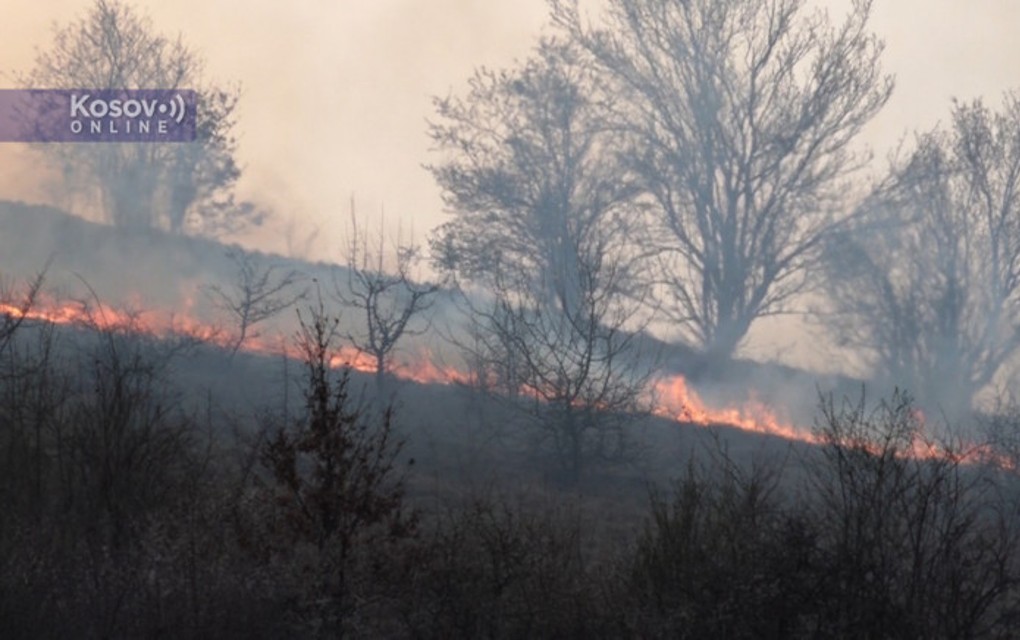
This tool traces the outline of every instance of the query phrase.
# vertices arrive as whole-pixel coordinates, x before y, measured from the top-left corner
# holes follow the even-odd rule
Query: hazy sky
[[[244,90],[239,115],[240,158],[246,169],[240,185],[241,196],[269,204],[283,220],[295,220],[294,246],[315,227],[321,229],[312,257],[335,261],[352,193],[360,211],[376,224],[384,207],[387,226],[414,230],[417,241],[444,218],[439,193],[423,164],[430,160],[425,120],[432,114],[431,96],[461,91],[476,65],[507,66],[528,53],[546,21],[546,0],[293,0],[287,3],[263,0],[134,0],[134,6],[149,14],[158,31],[178,34],[207,60],[207,76],[220,82],[239,82]],[[897,77],[895,96],[866,133],[867,141],[881,157],[910,131],[928,129],[947,116],[952,96],[967,100],[982,96],[994,104],[1010,87],[1020,87],[1020,0],[876,0],[872,27],[886,41],[885,68]],[[30,68],[36,49],[48,47],[53,27],[83,14],[92,0],[1,0],[4,10],[0,28],[0,87],[15,85],[11,72]],[[754,324],[744,355],[829,370],[835,361],[800,321],[768,319]],[[0,145],[0,198],[46,201],[31,155],[20,145]],[[280,222],[243,241],[267,250],[286,252],[284,223]],[[828,7],[834,15],[846,11],[852,0],[808,0]]]
[[[428,160],[425,119],[431,112],[431,97],[461,86],[476,64],[502,65],[526,54],[545,19],[543,0],[299,0],[291,3],[224,0],[161,2],[139,0],[133,4],[151,15],[154,25],[169,33],[182,32],[188,44],[205,55],[209,78],[240,82],[243,93],[239,125],[241,158],[247,170],[240,186],[246,196],[269,202],[282,215],[323,227],[318,248],[321,255],[337,246],[338,216],[346,214],[352,192],[362,212],[375,214],[384,206],[388,221],[400,220],[420,238],[441,218],[441,204],[429,174],[420,166]],[[3,0],[8,7],[0,27],[4,70],[29,68],[36,49],[50,42],[53,21],[63,23],[92,4],[85,0]],[[12,86],[9,75],[0,82]]]
[[[240,82],[243,92],[239,126],[241,158],[247,170],[241,185],[243,195],[270,203],[281,215],[322,227],[316,257],[327,258],[338,245],[337,233],[353,192],[360,210],[375,216],[384,206],[387,220],[414,227],[418,239],[444,218],[438,192],[422,164],[429,160],[425,120],[431,113],[431,96],[459,90],[476,65],[504,66],[527,54],[546,19],[545,0],[296,0],[287,3],[252,0],[135,0],[134,5],[150,15],[157,29],[170,34],[182,33],[187,43],[206,57],[209,78]],[[890,104],[868,132],[868,139],[878,150],[892,146],[908,129],[927,128],[947,114],[952,96],[968,99],[983,95],[996,103],[1003,90],[1020,84],[1019,1],[1008,0],[877,0],[873,27],[887,41],[886,68],[897,76],[897,90]],[[29,69],[36,49],[48,46],[54,23],[63,24],[88,9],[89,0],[3,0],[4,18],[0,25],[2,47],[0,86],[14,86],[9,71]],[[0,197],[42,198],[40,191],[30,191],[32,171],[13,144],[0,149],[6,172],[0,178]],[[281,233],[273,233],[259,241],[267,248],[281,248]],[[836,11],[845,10],[850,0],[825,0]]]

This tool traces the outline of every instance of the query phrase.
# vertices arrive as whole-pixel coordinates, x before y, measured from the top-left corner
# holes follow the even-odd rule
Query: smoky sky
[[[296,0],[288,3],[263,0],[132,0],[129,4],[150,17],[157,32],[178,35],[205,59],[205,77],[216,83],[239,83],[243,94],[238,116],[239,159],[244,169],[238,195],[266,205],[276,216],[265,228],[236,240],[264,251],[304,253],[314,259],[337,261],[352,195],[364,224],[386,226],[420,242],[445,217],[439,191],[423,164],[431,160],[425,122],[432,114],[431,96],[462,93],[473,70],[480,65],[501,68],[527,56],[547,21],[546,0]],[[885,41],[884,69],[896,76],[896,91],[886,107],[864,132],[863,142],[875,152],[874,173],[882,171],[886,155],[915,131],[928,130],[948,116],[953,96],[967,101],[979,97],[996,106],[1003,91],[1020,85],[1015,65],[1020,59],[1020,41],[1013,32],[1020,23],[1020,3],[1009,0],[875,0],[872,27]],[[37,50],[50,46],[54,27],[84,16],[92,0],[3,0],[4,20],[0,22],[0,87],[14,87],[16,72],[29,70]],[[749,357],[789,361],[818,370],[830,370],[840,355],[822,348],[817,328],[791,317],[762,319],[756,323],[742,352]],[[55,197],[35,156],[19,144],[0,145],[0,198],[78,207]],[[838,20],[853,0],[805,0]]]
[[[182,37],[206,58],[206,76],[217,82],[240,82],[243,93],[238,130],[245,174],[240,184],[241,195],[268,203],[282,218],[295,220],[296,236],[320,226],[315,257],[326,259],[337,250],[339,233],[352,193],[362,214],[376,219],[384,210],[387,226],[399,222],[420,237],[444,218],[438,191],[422,164],[429,161],[426,119],[431,113],[431,96],[461,91],[474,66],[506,66],[527,55],[546,20],[545,0],[299,0],[289,3],[243,0],[136,0],[132,5],[149,14],[157,30]],[[876,1],[873,28],[887,41],[886,66],[898,79],[895,96],[865,134],[880,158],[911,130],[930,128],[948,113],[952,96],[968,99],[982,95],[994,103],[1005,89],[1020,83],[1015,71],[1020,51],[1014,28],[1020,23],[1020,3],[1009,0],[884,0]],[[13,87],[12,71],[29,69],[35,50],[50,43],[53,24],[64,24],[88,10],[88,0],[5,0],[0,42],[4,42],[0,84]],[[6,168],[0,183],[3,197],[45,201],[47,193],[27,155],[11,144],[0,149]],[[269,250],[280,250],[281,234],[274,231],[247,239]],[[818,1],[837,17],[851,0]]]
[[[239,187],[244,196],[268,203],[282,218],[296,221],[296,236],[320,227],[315,257],[328,259],[338,245],[337,237],[353,193],[361,214],[410,228],[420,237],[444,218],[438,191],[422,164],[429,161],[425,122],[431,113],[431,96],[460,91],[476,65],[506,66],[527,55],[546,20],[545,0],[300,0],[289,3],[243,0],[138,0],[132,4],[149,15],[158,31],[181,35],[206,58],[206,76],[217,82],[240,82],[243,94],[239,119],[240,157],[246,170]],[[950,99],[984,96],[993,103],[1012,84],[1020,84],[1014,65],[1020,58],[1020,41],[1013,32],[1020,21],[1020,3],[1004,0],[980,0],[963,4],[954,0],[885,0],[876,3],[873,27],[887,41],[886,66],[897,78],[897,93],[867,132],[867,140],[880,156],[912,130],[929,128],[948,113]],[[85,0],[5,0],[5,19],[0,25],[0,42],[4,42],[1,84],[13,87],[12,71],[29,69],[36,49],[48,46],[53,28],[83,14],[91,3]],[[4,197],[43,201],[47,194],[26,154],[10,145],[0,150],[8,169],[0,183]],[[248,238],[268,250],[279,250],[279,232]],[[837,17],[849,0],[819,1]]]
[[[501,66],[527,54],[546,17],[542,0],[301,1],[289,3],[224,0],[164,3],[149,0],[131,3],[149,14],[156,29],[169,34],[180,32],[188,44],[206,57],[206,75],[217,82],[240,82],[242,93],[238,130],[245,174],[239,186],[242,195],[269,204],[282,217],[303,223],[305,233],[320,225],[317,257],[326,258],[339,247],[338,235],[353,193],[361,214],[377,217],[383,210],[388,223],[398,221],[420,238],[441,219],[441,203],[430,176],[421,166],[427,159],[426,119],[431,112],[431,96],[461,89],[476,64]],[[8,0],[0,40],[4,42],[3,71],[29,68],[36,49],[51,41],[51,23],[63,24],[88,9],[89,1],[61,0],[44,3]],[[9,148],[0,150],[9,164],[22,165],[21,176],[3,185],[4,196],[35,200],[46,197],[43,188],[24,193],[35,168],[25,168],[26,155]],[[270,250],[279,249],[276,232],[249,240]],[[2,83],[12,85],[9,74]]]

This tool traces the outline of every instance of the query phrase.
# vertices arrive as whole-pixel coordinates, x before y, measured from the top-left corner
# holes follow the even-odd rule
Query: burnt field
[[[7,281],[0,346],[0,494],[6,513],[0,525],[0,623],[7,637],[259,637],[347,635],[362,637],[844,637],[878,633],[886,637],[1008,637],[1020,608],[1020,510],[1010,440],[1016,420],[1006,413],[936,428],[901,395],[861,398],[861,382],[815,378],[792,369],[743,361],[708,367],[680,346],[663,359],[661,374],[674,381],[632,413],[565,402],[487,383],[432,343],[380,375],[341,339],[349,310],[310,298],[296,303],[293,317],[234,350],[228,323],[163,312],[177,307],[200,318],[203,302],[184,310],[186,287],[167,276],[142,284],[180,240],[125,236],[50,214],[84,240],[71,252],[50,251],[21,226],[21,245],[52,256],[40,289],[33,293],[29,275]],[[101,274],[82,296],[67,293],[81,264],[111,243],[130,261],[137,294],[107,302]],[[224,246],[192,242],[192,279],[212,278]],[[815,419],[787,425],[776,399],[813,398],[794,414]]]

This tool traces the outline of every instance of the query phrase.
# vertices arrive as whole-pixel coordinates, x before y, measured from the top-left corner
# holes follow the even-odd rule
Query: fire
[[[344,346],[340,349],[338,353],[333,356],[331,360],[330,365],[335,368],[344,367],[349,367],[354,370],[365,373],[374,373],[376,369],[376,364],[373,358],[368,354],[360,350]]]
[[[206,343],[229,347],[230,338],[216,328],[192,319],[187,314],[166,319],[153,312],[127,312],[98,304],[91,306],[80,303],[41,298],[24,314],[28,319],[39,320],[65,325],[74,324],[102,329],[129,328],[157,336],[186,335]],[[657,381],[653,395],[654,413],[662,417],[699,425],[726,424],[750,431],[810,442],[810,435],[781,420],[763,403],[752,401],[742,408],[711,409],[688,386],[683,376],[677,375]],[[422,349],[408,357],[399,358],[390,366],[390,373],[399,378],[425,384],[470,384],[473,376],[455,367],[439,363],[429,349]],[[348,366],[363,373],[375,373],[376,361],[369,353],[349,347],[344,347],[333,357],[332,366]],[[274,343],[259,336],[251,336],[242,346],[245,351],[267,355],[287,355],[287,347],[281,342]],[[13,306],[0,304],[0,313],[21,316],[21,310]]]
[[[90,304],[74,301],[60,301],[41,295],[26,311],[15,305],[0,302],[0,314],[61,325],[75,325],[94,328],[99,330],[126,329],[156,337],[187,336],[202,342],[228,348],[232,345],[230,337],[216,327],[196,320],[185,314],[162,314],[152,311],[131,311],[119,310],[100,303]],[[424,384],[470,383],[470,376],[452,366],[440,364],[429,350],[422,349],[409,358],[398,359],[389,370],[396,377]],[[331,365],[335,367],[346,366],[363,373],[375,373],[376,361],[369,353],[345,345],[332,358]],[[282,341],[275,342],[256,335],[245,340],[242,347],[244,351],[265,355],[288,355],[288,349]]]
[[[967,464],[977,464],[994,466],[1000,469],[1013,471],[1017,470],[1016,462],[1009,456],[1002,453],[989,444],[972,444],[958,443],[954,445],[945,445],[938,442],[928,434],[928,424],[924,412],[919,409],[913,409],[913,418],[916,424],[916,429],[910,451],[909,456],[917,459],[930,460],[953,460]]]
[[[417,357],[397,363],[392,370],[398,377],[420,383],[471,384],[473,380],[472,376],[452,366],[439,363],[430,350],[424,349],[417,352]]]
[[[0,302],[0,315],[65,325],[77,325],[103,330],[124,329],[159,337],[188,336],[204,343],[230,348],[231,339],[216,327],[191,318],[187,313],[168,316],[149,311],[125,311],[98,303],[91,305],[78,302],[60,301],[41,295],[26,311],[17,306]],[[753,398],[738,407],[714,408],[705,403],[680,374],[657,379],[652,386],[651,398],[654,415],[680,422],[703,426],[728,425],[747,431],[818,445],[821,438],[779,417],[768,405]],[[421,348],[411,356],[398,359],[391,364],[389,373],[398,378],[424,384],[471,384],[474,377],[455,367],[440,363],[431,351]],[[987,446],[974,446],[960,453],[954,453],[924,437],[925,416],[918,410],[914,415],[920,427],[910,449],[902,453],[918,459],[954,458],[964,462],[992,463],[1013,470],[1014,464]],[[371,355],[361,350],[345,346],[332,358],[333,367],[346,366],[363,373],[376,373],[376,361]],[[288,348],[281,339],[275,343],[256,335],[245,340],[242,350],[265,355],[288,355]]]
[[[782,437],[787,439],[808,442],[818,442],[816,437],[779,418],[768,406],[761,402],[753,399],[741,407],[715,409],[708,407],[698,395],[688,387],[686,379],[680,374],[660,379],[654,383],[653,390],[655,401],[654,414],[682,422],[704,426],[717,425],[730,425],[743,430]]]
[[[93,312],[86,305],[79,303],[53,303],[46,299],[40,299],[25,312],[19,307],[10,304],[0,303],[0,314],[17,318],[23,317],[30,320],[40,320],[56,324],[74,324],[94,326],[105,329],[126,325],[130,319],[128,315],[118,311],[101,306]]]
[[[61,325],[75,325],[89,327],[100,330],[123,329],[134,330],[158,337],[167,337],[173,335],[186,335],[200,341],[221,344],[220,333],[216,328],[201,323],[187,317],[172,314],[166,316],[150,311],[126,311],[98,303],[90,304],[74,301],[57,301],[45,296],[41,296],[25,311],[20,307],[0,302],[0,314],[30,320],[36,320]]]

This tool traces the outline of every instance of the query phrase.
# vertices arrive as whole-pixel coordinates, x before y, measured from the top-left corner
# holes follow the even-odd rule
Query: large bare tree
[[[514,69],[498,72],[480,69],[471,80],[467,96],[436,101],[440,119],[430,128],[434,141],[446,155],[443,163],[431,167],[454,218],[435,235],[432,248],[438,266],[452,273],[465,286],[471,341],[462,345],[469,360],[479,368],[479,380],[500,390],[538,445],[554,454],[569,480],[576,480],[593,458],[621,453],[625,426],[640,404],[640,391],[645,380],[632,331],[642,328],[642,290],[632,271],[636,250],[632,234],[637,215],[635,184],[618,162],[619,134],[611,125],[616,100],[581,49],[567,43],[544,39],[532,57]]]
[[[485,287],[511,272],[525,280],[516,284],[525,288],[542,285],[545,303],[564,309],[578,303],[579,283],[583,276],[576,251],[593,237],[605,242],[605,230],[615,227],[614,246],[626,240],[631,198],[635,192],[626,175],[620,173],[614,148],[617,142],[607,120],[615,101],[578,49],[558,42],[542,41],[535,55],[518,68],[497,72],[481,68],[470,81],[470,90],[464,98],[437,99],[438,118],[429,131],[439,151],[446,153],[442,162],[429,167],[443,191],[444,201],[454,216],[433,238],[433,253],[442,267],[470,283]]]
[[[998,113],[979,102],[955,105],[950,126],[920,136],[915,150],[904,160],[895,162],[886,180],[862,208],[865,215],[856,231],[845,233],[830,245],[831,298],[839,314],[834,317],[843,342],[868,354],[877,375],[910,389],[925,406],[953,413],[969,410],[975,393],[990,383],[1020,347],[1020,214],[1020,95],[1010,92]]]
[[[630,168],[642,177],[646,195],[659,212],[645,246],[658,250],[657,284],[673,320],[712,357],[727,358],[737,349],[756,317],[790,311],[792,299],[805,290],[823,238],[845,221],[843,198],[846,180],[866,158],[852,151],[852,142],[861,129],[884,105],[893,86],[879,65],[882,43],[868,31],[871,1],[856,1],[842,24],[832,24],[824,12],[809,12],[803,0],[609,0],[601,27],[588,21],[575,0],[551,0],[554,20],[599,61],[625,107],[619,125],[631,135]]]
[[[97,145],[64,144],[43,146],[42,150],[63,176],[65,190],[98,200],[107,220],[119,226],[166,229],[176,233],[188,230],[209,233],[228,231],[258,220],[260,213],[248,203],[235,202],[232,189],[241,172],[235,158],[236,142],[233,133],[239,90],[235,87],[216,87],[203,79],[203,60],[179,38],[170,38],[156,31],[148,18],[120,0],[95,0],[85,16],[56,31],[52,45],[39,53],[32,70],[20,80],[26,87],[66,89],[189,89],[197,91],[196,143],[117,143]]]

